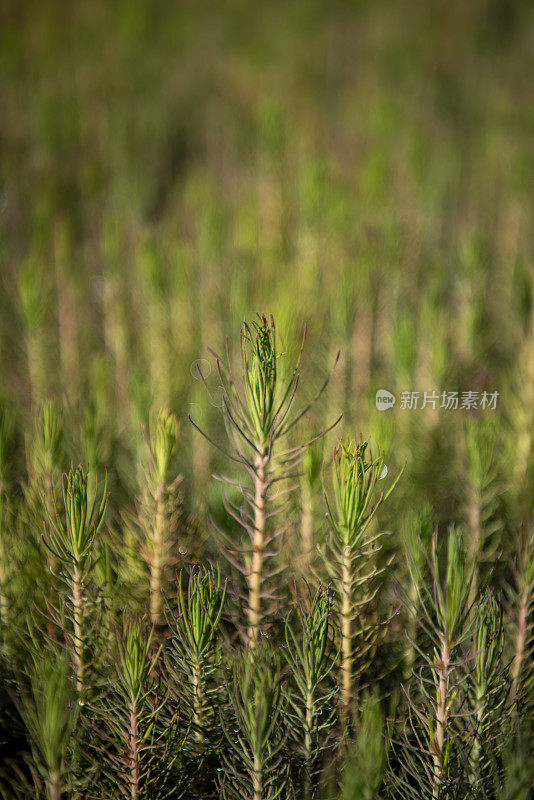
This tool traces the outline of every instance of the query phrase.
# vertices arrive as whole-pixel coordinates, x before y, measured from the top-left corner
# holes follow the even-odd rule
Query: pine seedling
[[[31,748],[30,769],[34,781],[37,797],[45,797],[49,800],[63,800],[69,788],[70,770],[68,759],[69,746],[77,721],[79,707],[70,681],[68,664],[56,653],[40,653],[34,655],[30,670],[28,688],[21,688],[19,710],[27,731]]]
[[[462,711],[467,697],[468,687],[465,666],[468,659],[466,648],[473,627],[469,600],[474,571],[474,563],[468,561],[460,532],[451,526],[448,533],[447,557],[443,575],[439,564],[436,532],[433,536],[429,558],[430,582],[421,582],[417,606],[413,608],[405,591],[401,596],[409,612],[415,615],[430,644],[428,650],[416,646],[421,662],[414,670],[413,675],[417,697],[406,691],[409,708],[404,740],[400,744],[400,772],[393,771],[390,775],[394,789],[394,796],[411,800],[442,800],[449,791],[468,791],[467,771],[464,763],[468,736]]]
[[[56,575],[58,567],[57,560],[50,549],[42,547],[43,520],[55,517],[54,495],[61,483],[61,471],[63,432],[63,416],[60,406],[54,401],[46,400],[35,411],[35,423],[33,435],[27,437],[26,448],[26,456],[28,479],[23,488],[25,502],[20,505],[20,518],[32,535],[23,537],[20,544],[25,562],[29,568],[36,568],[35,576],[31,576],[32,582],[37,584],[43,593],[55,595],[58,589]],[[49,620],[49,634],[52,635],[52,628]],[[42,596],[36,602],[41,607]]]
[[[47,519],[55,516],[54,501],[54,494],[58,489],[61,482],[61,468],[64,420],[62,410],[58,403],[52,400],[45,400],[36,410],[34,433],[27,446],[27,459],[28,483],[24,488],[25,502],[24,510],[27,515],[30,529],[35,532],[35,536],[39,545],[42,532],[43,518]],[[45,553],[48,563],[48,578],[53,578],[57,570],[57,560],[48,548]],[[29,538],[25,543],[26,548],[35,543]],[[30,552],[30,562],[35,559],[35,553]],[[43,563],[41,568],[47,569]],[[43,554],[39,552],[40,560]]]
[[[91,363],[89,371],[90,377],[91,393],[84,401],[79,419],[80,423],[75,442],[76,452],[80,452],[83,459],[82,463],[87,464],[90,474],[89,497],[93,497],[96,490],[97,475],[111,462],[116,442],[116,432],[115,423],[110,421],[109,396],[109,365],[100,358],[94,358]]]
[[[488,420],[471,419],[466,421],[464,431],[467,457],[465,509],[468,535],[468,557],[476,561],[475,575],[473,580],[471,601],[474,600],[478,584],[479,561],[483,552],[487,559],[496,553],[496,536],[501,526],[496,516],[497,500],[500,490],[498,468],[496,464],[497,448],[497,426]],[[487,544],[491,537],[492,552],[488,552]]]
[[[94,566],[94,578],[98,588],[98,596],[102,617],[102,623],[100,632],[102,636],[102,646],[105,647],[105,639],[112,642],[114,635],[114,622],[120,602],[120,589],[116,567],[109,542],[105,539],[99,542],[96,548],[96,554]]]
[[[302,464],[300,487],[301,487],[301,522],[300,526],[301,540],[301,551],[304,571],[308,570],[312,562],[315,549],[314,524],[314,494],[320,480],[322,459],[318,446],[314,445],[306,450]]]
[[[284,654],[291,670],[292,686],[286,711],[290,736],[297,748],[300,765],[302,797],[307,800],[316,796],[318,789],[318,772],[321,760],[325,757],[333,724],[337,718],[334,700],[338,687],[329,685],[327,681],[340,653],[336,648],[335,633],[331,620],[333,600],[330,589],[320,586],[306,611],[301,603],[297,604],[297,624],[291,620],[291,614],[286,618]]]
[[[329,496],[325,488],[324,492],[331,535],[322,555],[333,584],[341,631],[341,663],[340,667],[341,703],[344,717],[348,722],[354,698],[354,683],[358,673],[365,669],[365,660],[374,641],[375,631],[365,619],[365,613],[372,602],[378,589],[377,580],[381,571],[374,560],[379,547],[380,534],[371,534],[370,527],[378,509],[395,488],[402,472],[397,477],[386,492],[378,492],[377,482],[384,476],[385,468],[383,455],[379,451],[375,457],[368,449],[368,442],[346,439],[340,441],[334,450],[333,461],[333,501]]]
[[[474,791],[490,784],[494,764],[499,763],[500,752],[506,743],[505,721],[509,715],[506,708],[507,694],[507,681],[502,662],[504,643],[504,631],[501,607],[494,596],[489,593],[479,601],[473,638],[473,661],[469,692],[469,705],[472,715],[474,730],[469,756],[469,767],[470,781]]]
[[[502,761],[504,768],[500,768],[495,771],[494,777],[493,794],[489,797],[495,797],[495,800],[532,800],[532,788],[534,784],[534,759],[531,747],[524,741],[511,742],[507,745],[502,755]]]
[[[101,775],[98,782],[98,796],[104,800],[112,795],[126,800],[162,800],[171,794],[170,779],[180,752],[177,735],[177,715],[172,715],[170,720],[165,718],[166,695],[161,689],[155,667],[159,654],[152,646],[153,629],[149,630],[142,620],[129,618],[125,612],[121,629],[116,631],[117,654],[113,674],[108,681],[108,687],[98,706],[92,706],[88,709],[94,713],[96,725],[94,747],[99,759]]]
[[[142,476],[142,492],[137,504],[138,520],[144,539],[144,553],[149,571],[150,613],[152,621],[155,625],[162,625],[164,621],[163,611],[164,593],[168,579],[168,573],[176,558],[174,551],[177,544],[175,536],[179,513],[179,507],[177,491],[181,476],[171,479],[171,470],[177,445],[179,427],[177,417],[164,408],[158,412],[151,410],[148,428],[145,432],[145,459]]]
[[[514,585],[510,588],[508,600],[511,608],[513,639],[512,650],[513,658],[511,666],[511,700],[519,706],[525,706],[531,710],[531,715],[534,708],[534,670],[532,666],[532,660],[534,653],[534,625],[532,619],[534,608],[534,526],[521,534],[519,552],[514,565]]]
[[[45,340],[48,292],[44,267],[34,261],[29,260],[21,269],[18,276],[18,289],[20,301],[20,305],[25,327],[27,355],[31,398],[34,405],[40,404],[47,395],[50,381],[47,366]]]
[[[11,507],[8,489],[9,488],[11,447],[14,433],[14,415],[12,407],[4,398],[0,397],[0,624],[3,630],[7,624],[9,613],[9,605],[10,561],[9,557],[10,543],[10,521]]]
[[[163,258],[156,241],[146,236],[138,248],[138,261],[140,284],[143,290],[143,297],[149,324],[143,327],[143,332],[146,336],[143,344],[146,348],[146,353],[152,400],[160,408],[171,401],[171,357],[169,345],[170,338],[169,319],[169,312],[167,303],[168,289],[166,288]]]
[[[436,692],[434,712],[428,719],[429,731],[429,749],[433,755],[432,798],[439,798],[443,784],[447,778],[447,770],[454,739],[449,732],[449,719],[452,713],[451,707],[454,702],[456,693],[451,674],[454,669],[454,650],[461,645],[469,627],[469,600],[475,567],[475,562],[468,563],[460,534],[456,529],[451,529],[449,533],[447,567],[444,587],[437,578],[439,572],[437,550],[434,543],[432,555],[434,583],[437,599],[434,607],[438,630],[436,645],[433,676]]]
[[[8,557],[9,527],[8,521],[9,507],[5,491],[1,491],[0,494],[0,622],[3,631],[7,624],[9,616],[9,590],[8,592],[10,574]]]
[[[364,695],[362,702],[362,709],[358,716],[357,735],[354,741],[349,747],[342,784],[342,791],[340,800],[378,800],[380,789],[384,776],[386,765],[386,756],[384,730],[384,721],[377,693]]]
[[[300,420],[304,417],[327,385],[328,378],[310,403],[298,412],[291,413],[299,381],[299,359],[289,378],[284,381],[279,361],[283,356],[278,350],[277,337],[273,318],[262,315],[251,325],[244,323],[241,333],[242,384],[239,388],[232,371],[227,342],[227,363],[225,367],[217,357],[217,364],[223,388],[222,409],[230,445],[229,457],[247,470],[253,486],[238,484],[243,494],[243,504],[239,507],[225,495],[224,501],[227,512],[244,528],[251,542],[238,550],[232,540],[219,531],[226,544],[226,555],[235,568],[245,576],[247,583],[246,611],[247,615],[247,642],[254,648],[259,640],[261,628],[268,616],[265,600],[269,598],[268,581],[276,572],[276,567],[270,567],[271,559],[277,555],[276,546],[283,531],[273,523],[273,517],[287,506],[287,502],[278,500],[286,490],[276,488],[292,476],[292,471],[299,462],[311,442],[281,450],[282,443]],[[229,478],[222,477],[223,481],[232,486],[237,485]],[[322,436],[327,431],[322,431],[315,438]]]
[[[45,512],[53,515],[54,507],[53,498],[55,489],[60,477],[61,448],[63,435],[63,417],[61,409],[55,401],[46,400],[39,406],[36,417],[34,436],[30,442],[28,471],[30,478],[30,490],[35,488],[42,498]]]
[[[89,504],[88,493],[88,474],[82,466],[70,470],[63,478],[63,501],[61,511],[53,499],[54,512],[48,514],[43,539],[46,546],[61,565],[63,578],[67,588],[67,617],[71,630],[64,629],[72,649],[76,679],[76,690],[81,697],[85,685],[87,633],[85,623],[87,601],[86,588],[94,562],[95,554],[95,540],[104,523],[108,503],[107,486],[107,477],[100,500],[96,497],[93,503]]]
[[[77,404],[81,393],[81,361],[79,349],[79,318],[77,312],[77,306],[76,287],[74,278],[77,271],[73,264],[73,243],[68,226],[62,221],[56,223],[54,230],[54,256],[56,277],[55,286],[57,297],[57,309],[58,335],[61,366],[61,380],[64,391],[72,403]]]
[[[422,298],[419,307],[419,318],[416,328],[417,363],[415,367],[414,384],[421,387],[430,386],[438,387],[442,385],[448,363],[450,363],[449,348],[447,337],[447,318],[440,301],[441,289],[440,285],[430,286]],[[439,406],[432,403],[425,406],[424,422],[430,428],[435,427],[439,419]]]
[[[102,279],[102,291],[103,331],[106,348],[106,353],[110,355],[114,368],[114,384],[116,388],[117,406],[112,409],[117,415],[116,419],[117,425],[121,430],[128,430],[133,423],[132,418],[132,407],[130,395],[130,374],[131,370],[130,357],[131,346],[128,313],[128,299],[126,295],[125,286],[115,267],[111,266],[108,273]],[[119,257],[117,242],[112,242],[111,247],[113,252],[109,252],[112,235],[104,233],[105,248],[108,252],[104,253],[104,263],[109,264]]]
[[[412,610],[417,608],[422,581],[426,579],[427,557],[432,536],[432,513],[429,505],[418,511],[410,510],[403,519],[400,528],[400,539],[402,547],[408,559],[408,586],[409,606]],[[406,623],[406,629],[404,657],[404,675],[407,680],[411,675],[416,657],[417,619],[414,613],[409,613]]]
[[[510,387],[507,405],[511,436],[507,437],[508,450],[506,462],[512,465],[511,492],[513,496],[513,508],[519,519],[523,518],[525,511],[530,511],[530,502],[529,479],[532,473],[533,453],[532,445],[534,410],[534,308],[531,304],[527,328],[518,344],[517,357],[514,366],[514,371],[510,377]]]
[[[218,628],[225,601],[227,584],[221,582],[220,573],[212,567],[194,567],[189,577],[186,590],[183,586],[183,570],[180,574],[178,582],[176,615],[169,612],[167,618],[173,634],[167,656],[167,669],[173,680],[177,695],[191,720],[191,730],[198,743],[213,741],[216,708],[218,704],[220,691],[214,680],[217,668],[216,649]]]
[[[241,800],[246,797],[252,800],[275,800],[283,796],[287,780],[287,773],[283,759],[283,749],[286,737],[283,725],[284,705],[280,668],[275,654],[259,647],[245,651],[233,664],[233,684],[230,690],[230,698],[233,710],[233,731],[224,725],[228,748],[222,751],[222,769],[218,772],[222,800]]]

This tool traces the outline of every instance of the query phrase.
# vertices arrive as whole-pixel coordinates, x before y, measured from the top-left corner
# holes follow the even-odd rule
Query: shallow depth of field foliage
[[[531,4],[504,0],[218,3],[83,0],[76,3],[7,0],[0,10],[0,796],[14,800],[81,800],[191,798],[237,800],[533,800],[534,759],[534,10]],[[379,389],[396,395],[394,407],[381,412],[374,401]],[[418,408],[406,408],[403,392],[419,392]],[[447,407],[442,393],[458,392],[458,408]]]

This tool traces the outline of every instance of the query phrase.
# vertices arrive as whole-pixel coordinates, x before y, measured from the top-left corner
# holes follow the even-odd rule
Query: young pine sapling
[[[301,768],[302,797],[306,800],[315,797],[318,789],[317,772],[326,754],[333,725],[337,717],[334,699],[338,687],[328,684],[328,678],[338,658],[339,650],[336,645],[334,628],[331,620],[333,600],[330,590],[321,586],[312,598],[308,609],[304,609],[300,601],[297,605],[297,625],[291,619],[291,614],[286,620],[284,653],[290,668],[292,677],[292,689],[287,707],[289,736],[297,746]]]
[[[87,598],[86,587],[94,564],[95,552],[95,540],[104,523],[108,503],[107,486],[107,478],[100,499],[96,498],[91,505],[88,499],[88,473],[80,466],[72,469],[64,476],[63,485],[62,508],[58,509],[55,498],[53,502],[54,512],[48,514],[43,537],[44,543],[61,566],[61,575],[66,587],[66,616],[69,626],[63,630],[72,648],[78,696],[82,696],[85,687],[87,633],[85,624]],[[58,623],[63,624],[63,617],[58,617]]]
[[[333,461],[333,500],[324,492],[331,535],[322,553],[324,562],[332,581],[341,631],[341,662],[340,667],[341,703],[344,719],[349,720],[354,698],[354,685],[357,667],[361,670],[365,664],[365,658],[373,642],[374,631],[365,618],[365,613],[379,589],[376,581],[381,571],[375,560],[380,534],[371,533],[369,527],[378,509],[394,489],[400,477],[400,473],[386,492],[377,492],[377,482],[384,477],[385,467],[383,454],[372,455],[368,450],[368,442],[348,439],[340,441],[334,450]]]
[[[287,380],[283,380],[279,362],[284,354],[279,352],[274,320],[263,315],[251,325],[244,323],[241,333],[242,384],[239,388],[232,371],[228,346],[226,367],[217,357],[217,364],[223,388],[222,409],[230,444],[230,452],[226,454],[235,462],[243,466],[250,476],[251,485],[237,484],[242,491],[243,503],[239,506],[225,496],[226,511],[247,531],[250,542],[238,549],[233,541],[221,531],[218,531],[226,544],[225,553],[230,562],[244,575],[247,585],[246,611],[247,615],[246,637],[249,645],[254,648],[259,641],[261,628],[270,614],[265,601],[272,598],[268,588],[269,579],[280,570],[269,565],[277,554],[276,545],[284,531],[273,522],[274,516],[288,506],[286,501],[280,502],[280,497],[288,490],[277,488],[294,475],[293,471],[311,442],[282,449],[282,444],[298,422],[302,419],[325,389],[328,378],[309,404],[299,411],[292,413],[299,380],[300,354],[297,364]],[[235,481],[222,477],[227,484],[235,486]],[[322,436],[327,431],[322,431],[315,438]]]
[[[168,580],[170,567],[175,563],[177,544],[174,535],[176,531],[179,508],[177,493],[180,476],[172,479],[170,475],[174,455],[176,450],[179,427],[176,416],[164,408],[158,412],[151,411],[148,428],[145,433],[145,457],[143,467],[141,496],[137,504],[139,525],[143,533],[144,541],[144,552],[149,571],[150,613],[152,622],[159,627],[164,621],[163,608],[165,588]]]

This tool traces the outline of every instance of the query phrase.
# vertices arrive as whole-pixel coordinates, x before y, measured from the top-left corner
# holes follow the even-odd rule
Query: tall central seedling
[[[246,530],[251,544],[241,551],[243,559],[238,562],[232,553],[236,552],[235,544],[228,541],[228,558],[246,577],[248,594],[247,603],[247,641],[252,648],[256,646],[265,616],[266,582],[273,573],[266,570],[266,561],[276,554],[272,545],[282,532],[271,520],[286,505],[277,501],[282,493],[274,488],[291,475],[293,469],[301,458],[309,443],[301,444],[284,450],[278,446],[296,424],[307,412],[326,386],[326,381],[310,404],[295,414],[291,412],[299,380],[299,361],[286,381],[281,377],[278,362],[284,354],[277,352],[277,337],[273,318],[262,315],[250,325],[245,322],[241,330],[242,385],[239,390],[233,375],[227,345],[227,362],[224,367],[217,358],[219,373],[224,388],[222,408],[231,448],[229,455],[233,461],[243,465],[251,478],[252,485],[239,485],[245,501],[239,507],[225,496],[225,506],[229,514]],[[235,481],[223,478],[228,484],[235,485]]]
[[[272,453],[270,435],[273,429],[275,396],[277,384],[276,346],[274,324],[268,325],[264,319],[261,325],[254,324],[255,335],[243,335],[241,340],[246,396],[254,437],[253,441],[255,450],[254,461],[254,526],[251,570],[249,576],[248,638],[250,642],[256,643],[261,619],[261,599],[264,553],[266,542],[266,508]],[[250,347],[252,351],[251,362],[247,351]]]

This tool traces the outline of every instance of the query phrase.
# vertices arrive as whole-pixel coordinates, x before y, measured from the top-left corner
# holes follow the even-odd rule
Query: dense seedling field
[[[534,779],[534,83],[534,13],[529,3],[476,0],[468,3],[287,1],[256,4],[84,0],[75,4],[27,0],[0,7],[2,98],[0,180],[0,796],[10,800],[193,800],[532,800]]]

